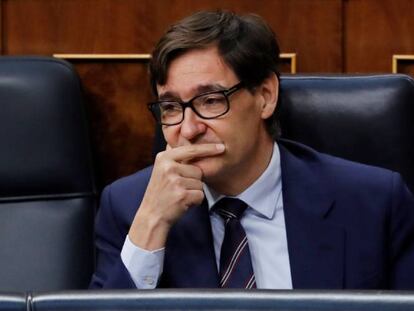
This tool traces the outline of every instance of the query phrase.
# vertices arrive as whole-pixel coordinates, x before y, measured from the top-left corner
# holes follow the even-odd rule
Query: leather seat
[[[51,58],[33,57],[0,57],[0,289],[9,291],[74,289],[87,287],[93,268],[93,222],[96,199],[86,122],[79,80],[72,67],[66,62]]]
[[[26,311],[28,310],[27,301],[27,296],[23,294],[0,293],[0,311]]]
[[[121,291],[91,291],[86,293],[74,292],[47,293],[36,295],[30,299],[33,310],[46,311],[87,310],[91,311],[128,310],[273,310],[295,311],[312,310],[359,311],[389,311],[412,310],[414,306],[414,296],[411,292],[339,291],[279,291],[263,290],[243,291],[216,289],[218,290],[179,290]]]
[[[413,193],[414,190],[414,80],[407,75],[385,75],[351,76],[284,76],[281,82],[281,90],[279,106],[279,114],[282,137],[298,141],[310,146],[319,151],[355,161],[386,168],[400,172]]]

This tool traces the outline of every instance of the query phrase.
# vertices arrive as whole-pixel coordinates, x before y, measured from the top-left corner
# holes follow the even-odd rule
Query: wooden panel
[[[152,142],[155,123],[151,117],[146,105],[151,97],[148,87],[147,68],[146,63],[128,60],[110,60],[106,61],[72,61],[80,76],[85,90],[87,108],[90,121],[94,155],[98,177],[100,187],[118,178],[132,173],[138,169],[149,165],[152,161]]]
[[[223,8],[241,12],[252,12],[263,16],[277,33],[283,52],[297,53],[297,72],[342,72],[342,0],[197,0],[121,0],[27,0],[23,1],[3,0],[3,54],[27,54],[50,55],[57,53],[150,53],[154,44],[170,24],[198,10]],[[150,161],[153,131],[153,121],[145,106],[150,97],[145,66],[130,63],[122,64],[82,61],[74,61],[75,65],[80,74],[88,99],[88,104],[95,154],[99,170],[101,185],[146,166]]]
[[[392,68],[392,54],[414,54],[414,37],[411,32],[414,28],[414,1],[408,0],[349,0],[345,2],[345,68],[346,72],[377,73],[390,73]]]
[[[263,16],[271,25],[278,35],[283,52],[298,52],[298,72],[340,72],[342,68],[341,39],[342,41],[342,0],[260,0],[256,1],[246,0],[159,0],[155,1],[115,0],[28,0],[22,1],[4,0],[7,17],[5,24],[6,39],[4,52],[11,54],[94,53],[149,53],[158,38],[169,24],[197,10],[223,8],[241,12],[252,12]]]
[[[402,59],[396,60],[395,64],[395,68],[393,68],[393,73],[400,73],[410,75],[414,77],[414,55],[403,55]]]
[[[36,0],[16,1],[6,1],[5,9],[7,13],[7,19],[5,23],[5,30],[7,34],[6,53],[11,54],[22,54],[29,53],[40,54],[63,53],[135,53],[139,51],[146,51],[154,42],[153,32],[160,33],[160,26],[151,17],[150,12],[153,6],[149,0],[146,6],[140,1],[92,0],[50,0],[40,1]]]

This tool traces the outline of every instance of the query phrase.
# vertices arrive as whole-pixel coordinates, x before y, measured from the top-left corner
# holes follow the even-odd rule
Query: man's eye
[[[168,112],[180,111],[181,110],[181,106],[177,103],[173,102],[165,102],[161,104],[160,105],[161,111]]]
[[[213,95],[203,96],[205,97],[201,98],[202,104],[208,106],[213,105],[222,104],[225,102],[225,98],[223,95],[219,94],[215,94]]]

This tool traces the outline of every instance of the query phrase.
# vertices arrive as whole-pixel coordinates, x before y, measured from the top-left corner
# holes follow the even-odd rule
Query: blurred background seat
[[[31,57],[0,57],[0,291],[36,291],[87,288],[93,268],[93,222],[96,199],[94,181],[81,87],[77,75],[68,63],[51,58]]]
[[[414,81],[411,77],[404,75],[385,75],[351,76],[285,76],[281,82],[281,88],[279,114],[282,137],[298,141],[310,146],[319,151],[362,163],[388,168],[401,174],[413,193],[414,190]]]

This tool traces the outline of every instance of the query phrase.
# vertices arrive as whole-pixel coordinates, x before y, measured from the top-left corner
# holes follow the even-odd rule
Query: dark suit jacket
[[[310,289],[380,289],[403,289],[414,288],[414,199],[398,174],[384,169],[359,164],[322,154],[302,145],[287,141],[279,141],[281,160],[283,199],[293,288]],[[151,167],[121,179],[106,187],[102,195],[102,199],[96,222],[96,244],[98,251],[97,269],[92,279],[91,288],[135,288],[120,258],[120,252],[132,221],[142,199],[151,174]],[[218,288],[218,278],[209,215],[206,206],[200,205],[189,209],[186,213],[171,229],[167,242],[164,263],[164,270],[159,287]]]

